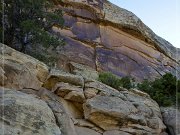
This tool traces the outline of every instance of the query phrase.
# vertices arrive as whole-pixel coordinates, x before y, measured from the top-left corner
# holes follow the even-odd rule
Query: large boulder
[[[94,90],[95,91],[93,95],[94,96],[89,97],[83,105],[84,115],[86,120],[90,121],[101,128],[107,131],[110,130],[118,130],[117,132],[123,131],[124,132],[130,133],[134,133],[138,132],[140,135],[143,134],[160,134],[164,132],[166,128],[162,121],[162,119],[161,112],[157,103],[150,98],[147,94],[134,89],[132,90],[128,90],[122,89],[122,91],[118,91],[97,81],[87,82],[85,84],[85,92],[88,87],[88,90],[91,89],[91,94]]]
[[[2,86],[8,88],[18,89],[29,88],[38,90],[42,85],[46,79],[46,78],[48,74],[49,73],[48,68],[45,64],[39,61],[34,58],[27,55],[19,52],[7,46],[0,43],[0,86]]]
[[[121,99],[117,97],[99,96],[95,96],[97,97],[92,98],[85,103],[84,106],[84,110],[85,118],[91,121],[105,130],[119,129],[119,127],[127,124],[128,122],[128,115],[130,115],[132,113],[137,113],[138,110],[132,104],[128,102],[126,102]]]
[[[0,124],[2,128],[0,130],[0,134],[7,135],[61,135],[60,127],[56,124],[56,119],[52,111],[47,104],[43,101],[34,96],[19,92],[18,91],[1,88],[0,89]]]

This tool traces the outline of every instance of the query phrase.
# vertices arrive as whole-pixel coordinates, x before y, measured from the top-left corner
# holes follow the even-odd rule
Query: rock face
[[[22,53],[18,52],[11,48],[7,46],[0,43],[0,78],[1,78],[0,82],[0,86],[3,86],[7,88],[20,89],[24,88],[39,89],[45,80],[48,74],[48,67],[43,63],[27,55],[23,55]]]
[[[76,75],[72,74],[56,69],[51,69],[41,87],[22,88],[17,78],[13,80],[13,84],[18,84],[19,88],[9,83],[3,86],[0,90],[0,123],[3,127],[0,131],[0,133],[4,133],[8,135],[29,134],[46,135],[120,135],[118,134],[129,135],[133,134],[138,135],[160,135],[165,134],[166,127],[163,123],[160,109],[157,103],[151,99],[149,95],[134,89],[128,90],[124,89],[116,90],[96,80],[80,76],[85,73],[83,69],[81,74],[78,70]],[[17,61],[23,61],[26,55],[16,52],[19,56]],[[29,63],[37,62],[35,63],[40,63],[40,62],[28,56]],[[8,68],[13,69],[17,62],[13,62]],[[9,55],[8,59],[4,60],[12,60],[14,55]],[[11,90],[3,88],[15,87],[16,89]],[[40,76],[39,80],[43,80],[45,76]],[[36,74],[32,74],[32,78],[36,78]],[[18,67],[21,69],[24,65],[22,64]],[[25,74],[30,71],[25,70]],[[2,83],[4,81],[0,78]],[[5,46],[6,50],[9,49]]]
[[[74,62],[89,66],[94,69],[98,71],[110,71],[120,76],[128,76],[130,75],[140,81],[146,78],[153,79],[162,75],[166,72],[171,72],[175,74],[176,69],[178,73],[177,75],[180,75],[180,67],[179,62],[180,58],[178,54],[180,50],[172,46],[170,43],[159,37],[154,33],[136,16],[132,13],[113,4],[105,0],[63,0],[60,4],[57,3],[58,7],[64,11],[65,27],[64,29],[60,29],[57,27],[53,27],[53,31],[57,34],[61,34],[66,40],[67,44],[64,48],[59,51],[59,57],[66,58],[66,61],[59,60],[58,65],[60,67],[64,67],[70,62]]]

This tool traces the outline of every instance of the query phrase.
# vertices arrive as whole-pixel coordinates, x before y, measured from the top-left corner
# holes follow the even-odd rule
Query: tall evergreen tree
[[[5,0],[4,3],[4,15],[1,7],[0,10],[1,18],[3,14],[5,19],[1,21],[1,25],[0,30],[2,30],[2,25],[4,22],[4,38],[5,44],[9,45],[9,46],[13,47],[14,44],[13,41],[19,41],[17,42],[21,44],[21,52],[25,51],[26,47],[26,45],[30,43],[34,44],[38,44],[39,43],[45,46],[51,45],[56,46],[62,44],[62,40],[57,37],[50,35],[49,32],[50,31],[52,26],[54,25],[58,25],[60,27],[64,26],[63,25],[63,21],[62,14],[61,10],[57,9],[55,9],[53,2],[50,1],[52,0]],[[2,4],[1,2],[1,6],[2,8]]]

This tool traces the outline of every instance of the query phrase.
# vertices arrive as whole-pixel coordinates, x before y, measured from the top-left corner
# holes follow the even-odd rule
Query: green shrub
[[[102,72],[104,73],[100,73],[99,76],[99,81],[100,81],[105,84],[110,86],[116,89],[119,89],[119,87],[123,87],[129,89],[133,87],[131,78],[129,77],[125,77],[121,78],[117,76],[112,74],[113,73],[107,72]]]
[[[121,87],[127,88],[125,89],[129,89],[133,87],[132,83],[132,79],[129,77],[123,77],[123,79],[122,77],[120,81]]]
[[[98,80],[105,84],[110,86],[116,89],[120,88],[119,87],[120,82],[120,78],[119,78],[111,73],[109,72],[104,72],[99,74],[99,79]]]
[[[141,83],[138,83],[137,86],[139,90],[142,90],[147,93],[151,95],[150,93],[152,90],[151,82],[147,81],[149,80],[145,80]]]
[[[176,103],[176,90],[179,91],[179,82],[176,77],[169,73],[167,73],[160,78],[150,82],[151,81],[145,80],[141,83],[137,85],[138,89],[143,91],[149,94],[152,98],[153,99],[161,106],[168,106],[175,105]],[[179,96],[178,94],[177,98]]]

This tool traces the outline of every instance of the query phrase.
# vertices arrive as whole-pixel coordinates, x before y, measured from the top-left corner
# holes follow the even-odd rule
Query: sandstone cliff
[[[160,109],[157,103],[150,98],[148,94],[142,92],[135,89],[128,90],[124,89],[118,90],[114,89],[91,78],[96,78],[96,71],[91,74],[87,74],[88,71],[92,72],[94,70],[90,68],[85,71],[82,70],[83,66],[74,68],[74,74],[67,73],[56,69],[50,69],[43,63],[31,57],[16,51],[4,45],[0,44],[1,52],[0,77],[1,86],[0,91],[0,134],[11,135],[22,135],[27,134],[36,135],[133,135],[166,135],[166,127],[163,122]]]
[[[140,81],[146,78],[153,79],[160,76],[166,72],[170,72],[180,77],[180,58],[178,54],[180,51],[174,47],[169,43],[155,34],[136,16],[132,13],[124,9],[118,7],[105,0],[62,0],[58,3],[57,0],[53,0],[59,8],[64,11],[65,27],[61,29],[55,26],[52,29],[52,34],[59,34],[65,38],[67,45],[62,48],[56,48],[58,52],[58,58],[57,67],[60,69],[50,68],[45,64],[29,56],[16,51],[5,45],[0,44],[0,135],[22,135],[26,134],[35,135],[146,135],[166,135],[167,128],[172,135],[178,135],[180,127],[178,123],[176,123],[176,119],[180,120],[180,114],[176,109],[159,108],[158,104],[145,93],[135,89],[128,90],[122,88],[119,90],[112,88],[96,80],[98,77],[98,71],[110,71],[120,76],[125,76],[130,75]],[[49,53],[55,53],[49,48]],[[177,111],[177,116],[174,115]]]
[[[58,65],[60,67],[66,67],[68,61],[71,61],[92,67],[98,71],[110,71],[120,76],[125,76],[130,75],[138,80],[142,80],[146,78],[153,79],[162,75],[166,72],[170,72],[178,76],[180,75],[179,54],[180,50],[174,47],[168,42],[158,36],[143,23],[137,16],[130,12],[126,10],[116,6],[106,0],[63,0],[59,4],[57,1],[57,8],[61,8],[64,12],[65,26],[64,30],[54,26],[53,29],[54,33],[62,35],[66,40],[67,44],[64,48],[59,51],[59,57],[66,59],[65,61],[59,60]]]

